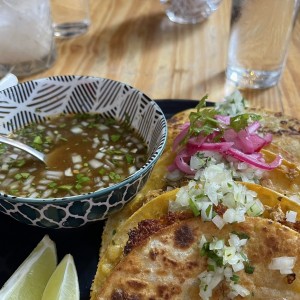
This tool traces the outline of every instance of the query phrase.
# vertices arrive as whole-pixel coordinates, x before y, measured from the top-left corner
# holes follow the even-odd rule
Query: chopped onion
[[[99,161],[95,159],[93,159],[88,162],[91,167],[95,169],[96,169],[102,166],[103,165],[102,162]]]
[[[83,129],[79,127],[73,127],[72,129],[71,127],[71,132],[75,134],[79,134],[83,132]]]
[[[100,160],[104,157],[105,153],[101,152],[98,152],[95,156],[96,159]]]
[[[285,274],[284,275],[288,274],[292,274],[293,272],[292,270],[294,266],[296,261],[296,257],[292,257],[282,256],[284,257],[280,257],[272,258],[272,260],[268,267],[271,270],[279,270],[281,274]]]
[[[130,168],[129,166],[129,173],[130,175],[134,174],[137,170],[135,166],[131,166]]]
[[[70,177],[74,176],[73,175],[72,169],[71,168],[67,168],[69,169],[66,169],[64,173],[66,175],[64,176]]]
[[[79,155],[75,154],[71,156],[73,164],[80,163],[82,162],[82,157]]]
[[[296,223],[297,213],[298,212],[292,211],[287,211],[286,214],[286,221],[294,223]]]
[[[226,223],[224,222],[223,218],[218,215],[216,215],[213,219],[212,217],[212,222],[219,228],[217,229],[222,229]]]

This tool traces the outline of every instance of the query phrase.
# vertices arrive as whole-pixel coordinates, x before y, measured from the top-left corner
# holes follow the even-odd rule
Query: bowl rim
[[[165,148],[167,141],[168,134],[167,125],[167,121],[165,116],[162,110],[156,102],[151,98],[143,92],[129,84],[116,80],[108,78],[94,76],[74,75],[59,75],[55,76],[52,76],[36,79],[25,81],[1,91],[0,92],[11,89],[17,86],[22,85],[29,82],[42,82],[46,80],[60,78],[67,78],[71,76],[73,78],[79,78],[92,79],[107,80],[125,85],[143,94],[143,95],[155,108],[160,113],[162,120],[162,128],[163,130],[161,134],[165,137],[154,152],[157,152],[155,156],[151,155],[147,160],[142,167],[122,181],[111,186],[102,189],[87,193],[67,197],[49,198],[39,198],[21,197],[9,195],[10,194],[0,193],[0,201],[6,201],[10,203],[23,203],[36,205],[47,204],[63,204],[71,202],[80,201],[87,201],[93,198],[103,195],[111,193],[115,190],[119,189],[134,181],[144,174],[146,174],[153,168],[155,164],[162,154]]]

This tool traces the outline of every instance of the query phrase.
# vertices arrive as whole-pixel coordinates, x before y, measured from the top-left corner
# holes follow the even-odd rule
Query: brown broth
[[[91,115],[81,114],[77,115],[62,115],[51,119],[41,124],[34,124],[14,133],[12,137],[37,149],[47,154],[48,160],[48,168],[43,164],[21,150],[2,144],[0,150],[0,159],[2,163],[0,170],[0,192],[15,196],[37,198],[53,198],[64,197],[88,193],[110,186],[123,180],[132,174],[144,164],[147,159],[147,148],[144,142],[138,135],[126,122],[122,123],[112,119],[105,119],[98,115]]]

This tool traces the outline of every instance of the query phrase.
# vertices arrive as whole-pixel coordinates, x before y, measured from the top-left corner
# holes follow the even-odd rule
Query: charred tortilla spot
[[[296,278],[296,274],[294,273],[290,274],[288,274],[287,277],[287,282],[288,284],[292,284]]]
[[[281,220],[283,221],[278,221],[282,224],[298,232],[299,234],[300,232],[300,221],[297,221],[293,223],[291,222],[285,221],[287,220]]]
[[[181,288],[179,286],[163,285],[158,285],[157,290],[158,297],[162,299],[172,299],[175,295],[179,295],[181,292]]]
[[[169,267],[174,268],[178,265],[177,262],[167,257],[163,257],[163,261],[166,267]]]
[[[124,254],[126,255],[130,253],[132,249],[139,245],[149,237],[155,233],[168,226],[178,221],[187,219],[193,217],[192,213],[188,212],[180,212],[178,213],[168,213],[166,216],[159,219],[149,219],[139,222],[138,226],[128,232],[129,238],[124,249]]]
[[[184,225],[180,227],[175,231],[174,241],[175,245],[176,246],[180,248],[186,248],[190,246],[193,242],[194,241],[194,237],[192,229],[188,226],[186,225]]]
[[[112,292],[111,299],[112,300],[141,300],[141,298],[137,295],[130,295],[121,289],[116,289]]]
[[[276,251],[276,253],[279,249],[278,244],[278,238],[277,238],[274,236],[269,236],[271,237],[267,237],[266,242],[266,243],[268,247],[269,250],[270,248],[270,252],[273,253],[273,251]]]
[[[135,288],[133,289],[139,290],[147,287],[147,284],[143,282],[136,280],[130,279],[132,280],[128,280],[127,282],[129,286]]]
[[[149,252],[149,256],[151,260],[155,261],[158,254],[159,254],[157,250],[155,249],[151,249]]]

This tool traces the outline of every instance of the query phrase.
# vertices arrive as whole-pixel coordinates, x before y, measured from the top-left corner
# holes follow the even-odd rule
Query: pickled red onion
[[[254,167],[266,170],[271,170],[279,166],[282,162],[282,158],[279,154],[272,163],[266,163],[259,152],[262,148],[271,143],[272,139],[272,134],[266,134],[263,138],[256,133],[260,126],[259,122],[255,121],[242,130],[236,131],[232,128],[228,127],[227,129],[215,129],[214,132],[206,136],[200,135],[196,137],[190,137],[185,146],[177,155],[173,165],[168,168],[173,171],[176,167],[183,172],[190,175],[196,174],[189,165],[190,158],[198,152],[205,151],[210,151],[217,152],[226,156],[230,156],[238,160],[246,163]],[[182,130],[174,140],[173,149],[175,151],[188,133],[190,127],[190,123],[186,123],[182,126]],[[221,127],[230,125],[230,117],[220,115],[216,115],[215,118],[221,123]],[[216,143],[215,138],[224,130],[223,135]]]

